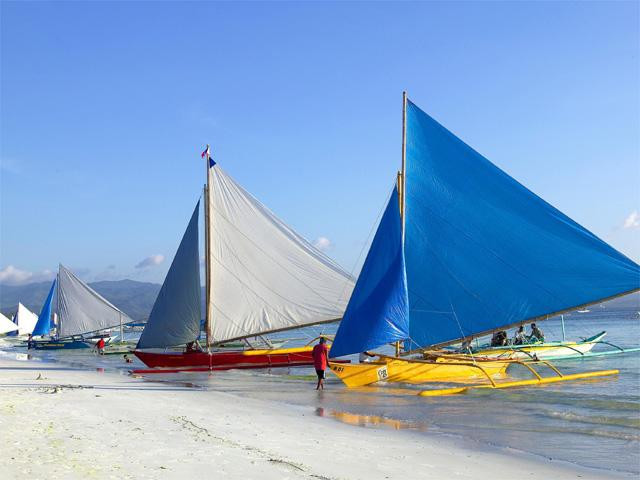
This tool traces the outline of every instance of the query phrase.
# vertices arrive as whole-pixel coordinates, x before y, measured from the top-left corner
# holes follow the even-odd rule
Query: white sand
[[[364,428],[348,425],[276,403],[249,399],[218,392],[203,391],[150,382],[118,374],[66,370],[55,364],[13,361],[0,356],[0,479],[71,479],[75,478],[118,479],[214,478],[219,479],[417,479],[586,479],[625,478],[502,450],[494,451],[457,443],[443,436],[431,436],[386,428]],[[44,379],[36,380],[40,373]]]

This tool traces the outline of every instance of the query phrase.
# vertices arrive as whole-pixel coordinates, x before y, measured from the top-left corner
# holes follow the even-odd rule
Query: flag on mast
[[[209,168],[213,167],[215,165],[215,161],[211,158],[210,146],[211,145],[207,144],[205,149],[201,154],[201,158],[205,158],[210,161],[209,162]]]

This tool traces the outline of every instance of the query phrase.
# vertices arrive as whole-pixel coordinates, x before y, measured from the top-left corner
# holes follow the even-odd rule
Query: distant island
[[[147,319],[161,286],[162,285],[125,279],[117,281],[102,281],[90,283],[88,285],[135,320],[143,321]],[[0,285],[0,311],[10,317],[16,310],[19,301],[32,311],[38,313],[51,286],[51,282],[40,282],[16,286]]]

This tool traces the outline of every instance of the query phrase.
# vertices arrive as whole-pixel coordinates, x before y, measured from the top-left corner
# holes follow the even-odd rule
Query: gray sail
[[[67,337],[94,332],[118,326],[122,323],[129,323],[133,320],[101,296],[78,278],[69,270],[60,264],[59,269],[58,300],[59,326],[59,337]]]
[[[201,316],[200,309],[201,294],[199,260],[198,225],[199,202],[198,202],[151,312],[149,319],[138,342],[137,348],[161,348],[184,344],[195,340],[199,337]]]

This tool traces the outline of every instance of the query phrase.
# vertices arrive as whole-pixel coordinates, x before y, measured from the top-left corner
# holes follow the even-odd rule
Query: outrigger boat
[[[205,344],[200,349],[195,343],[200,336],[200,263],[198,233],[199,201],[196,206],[138,343],[135,354],[147,367],[186,371],[304,366],[313,364],[310,346],[291,348],[253,348],[249,346],[233,350],[223,346],[244,339],[311,325],[337,321],[341,318],[353,284],[352,278],[330,259],[286,225],[224,172],[211,158],[208,145],[203,155],[206,161],[207,183],[204,188],[205,246]],[[171,350],[186,345],[190,348],[180,352]]]
[[[470,348],[470,354],[495,359],[518,359],[522,360],[537,359],[548,359],[571,358],[578,356],[583,356],[591,351],[594,347],[602,342],[606,332],[601,332],[593,336],[576,342],[559,341],[557,342],[541,342],[518,345],[509,345],[492,347],[489,345],[483,345],[476,347]],[[447,353],[460,353],[458,352],[444,352]]]
[[[122,331],[124,324],[134,321],[90,287],[76,276],[68,269],[60,264],[57,279],[53,284],[42,308],[40,316],[34,330],[34,336],[41,336],[31,342],[33,348],[40,350],[73,350],[90,348],[101,338],[108,344],[113,340],[109,334],[101,332],[117,327]],[[52,299],[56,288],[58,319],[57,326],[52,320]],[[54,325],[56,329],[56,335],[52,336]]]
[[[468,383],[479,378],[496,388],[545,383],[616,374],[612,370],[564,375],[549,363],[440,353],[433,350],[509,328],[537,321],[640,290],[640,270],[639,266],[534,194],[476,152],[408,100],[403,94],[402,169],[382,217],[330,351],[331,358],[370,351],[389,343],[396,344],[396,355],[378,355],[374,362],[349,365],[329,363],[331,370],[348,386],[364,386],[378,381],[419,383],[437,381]],[[515,363],[529,370],[535,379],[504,383],[495,382]],[[551,377],[543,377],[533,368],[534,364],[547,367],[553,372]],[[459,393],[467,387],[460,388],[438,394]]]
[[[483,345],[468,348],[469,353],[463,356],[469,359],[476,356],[498,360],[510,359],[527,360],[559,360],[596,357],[623,354],[640,351],[639,347],[629,348],[623,348],[602,339],[607,335],[604,331],[590,337],[573,342],[567,341],[541,342],[518,345],[509,345],[492,347],[488,345]],[[452,353],[461,355],[461,351],[446,350],[438,352],[425,352],[425,354]],[[592,351],[598,345],[607,346],[608,350]]]

